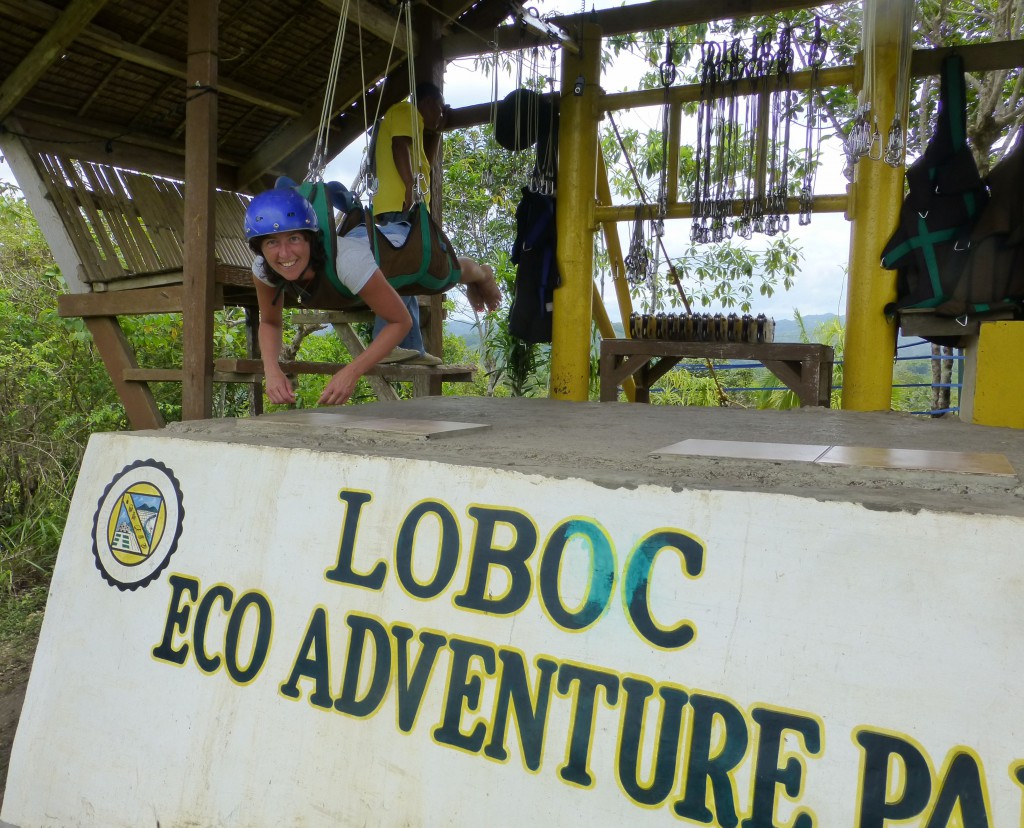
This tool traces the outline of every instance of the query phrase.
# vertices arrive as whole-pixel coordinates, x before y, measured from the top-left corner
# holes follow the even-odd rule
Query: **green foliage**
[[[28,206],[15,187],[0,187],[0,328],[4,333],[4,347],[0,353],[0,601],[19,600],[45,590],[62,534],[82,455],[91,433],[128,428],[126,417],[105,369],[94,348],[91,335],[81,319],[60,319],[55,306],[62,288],[60,274]],[[178,316],[122,317],[122,327],[137,353],[140,364],[150,367],[176,367],[180,365],[181,322]],[[166,420],[180,418],[180,384],[154,384],[154,396]],[[230,352],[226,332],[218,354]],[[223,411],[238,403],[225,397]]]
[[[444,223],[446,231],[459,254],[490,263],[496,251],[510,253],[515,236],[514,214],[524,186],[528,186],[533,169],[535,152],[531,151],[513,153],[498,147],[490,125],[447,133],[444,140]]]
[[[58,547],[83,450],[91,432],[125,427],[124,417],[102,363],[93,355],[91,339],[80,320],[64,321],[56,315],[56,298],[60,288],[59,274],[31,212],[15,190],[9,188],[0,193],[0,327],[4,332],[4,347],[0,356],[0,595],[8,600],[45,587]]]
[[[835,355],[830,402],[831,408],[839,408],[841,404],[843,374],[842,369],[843,352],[845,329],[839,318],[835,317],[815,327],[812,333],[808,331],[800,311],[794,310],[795,318],[800,331],[800,343],[819,343],[832,347]],[[800,407],[800,400],[794,392],[788,389],[778,389],[780,382],[775,376],[765,369],[759,369],[745,387],[774,387],[778,390],[766,390],[748,393],[742,396],[742,404],[753,408],[786,410]]]
[[[710,407],[719,405],[719,396],[714,380],[708,375],[679,368],[666,374],[659,382],[659,387],[651,392],[650,399],[652,404],[665,405]]]
[[[445,363],[451,365],[467,365],[476,367],[473,383],[442,383],[442,395],[447,396],[488,396],[490,391],[489,384],[489,378],[485,370],[481,370],[481,357],[478,351],[469,347],[461,337],[445,332],[443,339],[443,353]]]
[[[751,311],[757,296],[771,297],[779,287],[787,291],[792,287],[798,271],[798,263],[802,256],[802,250],[783,236],[768,242],[763,250],[741,247],[731,241],[707,245],[690,244],[683,256],[674,261],[677,273],[690,286],[690,297],[704,307],[737,308],[745,313]],[[675,292],[666,291],[672,306],[676,307],[682,304]]]
[[[47,587],[41,584],[23,591],[16,596],[0,589],[0,643],[13,642],[15,651],[14,656],[22,655],[29,664],[41,624],[48,593]],[[23,648],[29,651],[25,653],[18,653]],[[7,647],[6,652],[11,655],[11,650]]]
[[[535,397],[545,395],[547,386],[546,377],[550,353],[548,348],[524,342],[509,331],[508,314],[500,311],[489,315],[483,338],[483,357],[489,377],[489,387],[494,393],[500,387],[511,397]],[[504,296],[514,297],[515,270],[507,255],[497,257],[495,275]]]
[[[505,300],[505,309],[475,317],[482,341],[481,367],[487,378],[486,394],[497,396],[538,396],[546,392],[547,349],[520,341],[509,332],[507,308],[514,297],[515,267],[510,258],[516,231],[514,216],[523,189],[529,182],[535,155],[532,151],[512,153],[500,148],[493,139],[491,126],[450,133],[445,139],[444,178],[446,193],[457,194],[445,200],[445,225],[455,247],[460,253],[491,265]]]

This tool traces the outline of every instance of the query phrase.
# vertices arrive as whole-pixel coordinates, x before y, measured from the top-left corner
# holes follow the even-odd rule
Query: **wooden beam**
[[[213,322],[215,287],[215,176],[216,166],[218,63],[218,0],[188,0],[188,75],[186,89],[186,164],[184,218],[183,384],[182,393],[182,420],[206,419],[212,416]]]
[[[86,318],[85,323],[91,334],[113,384],[125,409],[129,421],[134,429],[157,429],[163,427],[164,421],[149,387],[144,383],[126,381],[123,376],[126,371],[138,368],[134,353],[116,318],[108,317]]]
[[[360,3],[354,8],[350,6],[349,17],[349,23],[358,23],[361,28],[389,44],[394,43],[395,48],[404,54],[407,40],[407,27],[396,18],[371,3]],[[342,8],[342,0],[318,0],[321,4],[339,14]],[[413,37],[413,48],[414,54],[418,49],[418,40],[415,31]]]
[[[65,294],[58,297],[58,315],[64,318],[77,317],[83,318],[108,316],[174,313],[183,311],[183,285],[168,285],[168,286],[139,289],[124,291],[111,291],[96,293]]]
[[[91,25],[87,19],[77,33],[77,39],[84,45],[111,56],[183,80],[187,75],[186,64],[151,50],[125,42],[121,38],[101,27]],[[296,118],[302,112],[288,99],[229,80],[221,83],[220,92],[256,105],[263,109]],[[31,22],[49,30],[48,37],[66,14],[40,0],[0,0],[0,9],[21,19],[29,17]],[[107,0],[76,0],[80,3],[91,2],[102,7]],[[0,120],[6,115],[0,105]],[[10,76],[3,85],[10,82]],[[3,99],[0,92],[0,104]]]
[[[968,72],[982,72],[1016,68],[1024,65],[1024,40],[1013,40],[996,42],[958,45],[954,47],[920,50],[914,50],[911,59],[911,77],[917,77],[940,74],[942,62],[953,53],[963,57],[964,70]]]
[[[310,109],[299,118],[283,128],[255,152],[249,161],[241,166],[238,172],[238,188],[249,189],[265,175],[275,170],[284,160],[302,154],[302,167],[307,166],[312,153],[312,144],[319,126],[322,106],[319,104]],[[331,114],[332,119],[351,108],[353,104],[362,99],[364,93],[359,75],[344,78],[336,93],[335,105]],[[374,83],[383,75],[375,68],[368,77],[368,83]],[[404,58],[392,62],[387,71],[404,64]],[[387,85],[392,88],[394,79],[389,79]],[[339,142],[335,140],[332,145],[337,146]],[[388,95],[396,90],[390,88]],[[360,120],[359,130],[363,129]]]
[[[182,370],[177,368],[127,368],[122,371],[122,378],[129,383],[160,382],[175,382],[180,384],[183,380],[184,374]],[[214,371],[212,378],[214,383],[238,383],[259,385],[262,391],[263,374],[252,374],[226,373]],[[262,395],[261,393],[259,411],[252,410],[252,417],[262,413]]]
[[[706,22],[766,15],[793,9],[809,8],[820,5],[820,0],[724,0],[710,5],[704,0],[655,0],[646,3],[632,4],[578,14],[552,17],[548,21],[574,36],[582,22],[599,25],[604,36],[655,30]],[[494,37],[491,31],[479,35],[463,33],[450,35],[442,44],[446,60],[477,55],[491,54],[495,48],[487,43]],[[501,27],[497,30],[497,45],[502,50],[524,49],[548,44],[535,36],[524,32],[521,26],[514,24]]]
[[[23,140],[8,132],[0,132],[0,150],[12,171],[61,271],[67,289],[76,294],[84,294],[91,289],[84,277],[85,271],[72,238],[68,233],[58,210],[50,197],[35,161],[34,147],[28,147]],[[23,124],[14,119],[8,119],[7,125],[21,133]]]
[[[426,36],[423,47],[417,53],[415,61],[415,77],[421,81],[429,81],[443,89],[445,65],[441,49],[443,29],[443,21],[440,15],[428,7],[421,7],[418,22],[420,29]],[[420,320],[426,352],[434,354],[443,355],[443,296],[435,295],[428,298],[429,313]],[[431,167],[430,199],[431,213],[438,226],[443,226],[444,209],[442,182],[441,153],[439,149]],[[442,377],[430,376],[414,383],[414,396],[442,395]]]
[[[636,402],[649,402],[651,385],[685,357],[723,360],[736,359],[752,359],[760,362],[799,397],[802,405],[829,406],[834,349],[821,344],[779,343],[704,342],[636,339],[603,339],[600,346],[600,398],[602,402],[616,401],[617,386],[630,376],[636,377]]]
[[[412,381],[419,377],[437,376],[448,382],[471,382],[476,368],[471,365],[453,365],[431,366],[406,365],[396,364],[379,364],[370,368],[365,375],[381,376],[396,381]],[[264,373],[262,360],[250,359],[223,358],[215,360],[215,370],[225,376],[236,374],[247,377]],[[318,375],[333,374],[345,367],[345,363],[336,363],[293,361],[280,363],[282,370],[287,374],[314,374]]]
[[[336,323],[332,325],[336,334],[346,347],[353,359],[360,355],[366,348],[349,323]],[[366,376],[368,383],[379,401],[399,401],[398,395],[384,378],[372,374]]]
[[[125,368],[121,373],[122,379],[126,382],[138,383],[141,382],[183,382],[183,370],[176,368],[166,368],[162,369],[146,368]]]
[[[14,115],[24,127],[18,130],[32,140],[34,149],[66,157],[71,153],[76,160],[89,160],[157,174],[182,180],[184,176],[184,162],[185,148],[183,141],[175,141],[140,131],[124,134],[124,126],[96,119],[66,117],[35,105],[23,104],[15,110]],[[218,185],[230,190],[236,177],[235,171],[243,159],[231,155],[219,154]],[[144,166],[150,161],[154,166]]]
[[[83,41],[107,54],[133,64],[146,67],[170,76],[183,79],[187,77],[187,67],[185,63],[171,59],[147,49],[89,32]],[[302,111],[290,100],[271,93],[264,89],[258,89],[224,78],[217,87],[221,93],[257,106],[261,109],[270,111],[289,117],[298,117]]]
[[[52,64],[59,60],[68,45],[78,37],[99,10],[106,4],[107,0],[72,0],[29,53],[7,76],[0,87],[0,121],[10,114],[14,107],[34,86]]]

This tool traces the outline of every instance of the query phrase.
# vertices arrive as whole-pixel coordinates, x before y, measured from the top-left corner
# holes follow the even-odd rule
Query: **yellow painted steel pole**
[[[585,402],[589,396],[594,254],[596,183],[598,136],[601,29],[593,24],[583,25],[579,53],[573,56],[563,49],[562,96],[560,103],[556,215],[557,255],[562,284],[554,293],[550,386],[550,398]]]
[[[848,281],[844,358],[842,408],[852,410],[889,410],[891,406],[892,371],[896,340],[896,323],[886,319],[882,308],[896,297],[895,272],[883,269],[880,264],[881,252],[896,228],[903,196],[904,167],[894,168],[880,160],[861,159],[857,164],[849,213],[852,223]],[[898,56],[903,0],[865,0],[865,4],[875,2],[873,103],[883,137],[891,120],[895,104],[898,73]],[[907,112],[902,112],[902,123],[907,123]]]

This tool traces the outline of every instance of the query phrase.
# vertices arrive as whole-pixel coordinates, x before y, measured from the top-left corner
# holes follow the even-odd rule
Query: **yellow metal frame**
[[[635,205],[613,205],[604,162],[599,151],[598,130],[601,113],[626,108],[670,104],[669,158],[678,159],[682,103],[699,99],[700,87],[692,85],[656,90],[605,95],[600,90],[600,28],[592,24],[584,27],[579,53],[563,58],[558,187],[556,218],[562,287],[555,292],[550,396],[554,398],[581,401],[589,398],[591,326],[596,316],[603,336],[608,336],[612,326],[593,286],[593,235],[600,225],[605,235],[621,319],[626,320],[633,311],[614,222],[637,218]],[[886,410],[890,407],[893,357],[896,335],[895,323],[886,319],[881,309],[895,297],[895,274],[880,267],[879,254],[896,226],[903,195],[903,170],[874,160],[857,164],[856,180],[849,193],[815,196],[814,212],[845,212],[852,225],[848,279],[843,408],[860,410]],[[875,112],[892,113],[896,96],[899,0],[880,0],[873,16],[876,23],[874,61]],[[855,66],[822,69],[817,81],[823,87],[854,83]],[[692,205],[678,202],[674,185],[669,194],[667,219],[692,216]],[[792,89],[807,88],[811,82],[810,71],[792,74]],[[640,210],[641,217],[653,218],[654,204]],[[795,214],[800,206],[791,198],[786,209]],[[932,68],[918,65],[919,74]]]

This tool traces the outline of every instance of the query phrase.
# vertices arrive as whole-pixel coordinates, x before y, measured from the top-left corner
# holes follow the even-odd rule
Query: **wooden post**
[[[184,253],[183,362],[182,419],[208,419],[212,414],[214,278],[215,203],[217,128],[217,57],[218,29],[217,0],[188,0],[188,42],[186,104],[186,149]]]
[[[431,81],[443,90],[444,60],[441,48],[442,32],[440,16],[426,5],[419,5],[416,10],[416,17],[413,22],[418,44],[415,66],[415,82]],[[425,348],[427,352],[443,358],[443,324],[444,312],[442,295],[429,296],[429,313],[425,314],[423,330]],[[438,224],[443,226],[443,193],[442,189],[443,141],[431,171],[431,215]],[[417,387],[417,395],[424,393],[435,396],[442,395],[442,377],[430,376]]]
[[[138,368],[134,352],[116,317],[85,317],[84,321],[91,334],[113,384],[125,408],[126,417],[135,430],[162,428],[165,424],[148,383],[143,381],[130,381],[124,376],[127,370]]]
[[[245,320],[247,357],[254,359],[261,359],[261,353],[258,339],[259,317],[257,308],[247,305],[244,309]],[[249,384],[250,416],[260,416],[263,412],[263,380],[261,376]]]

